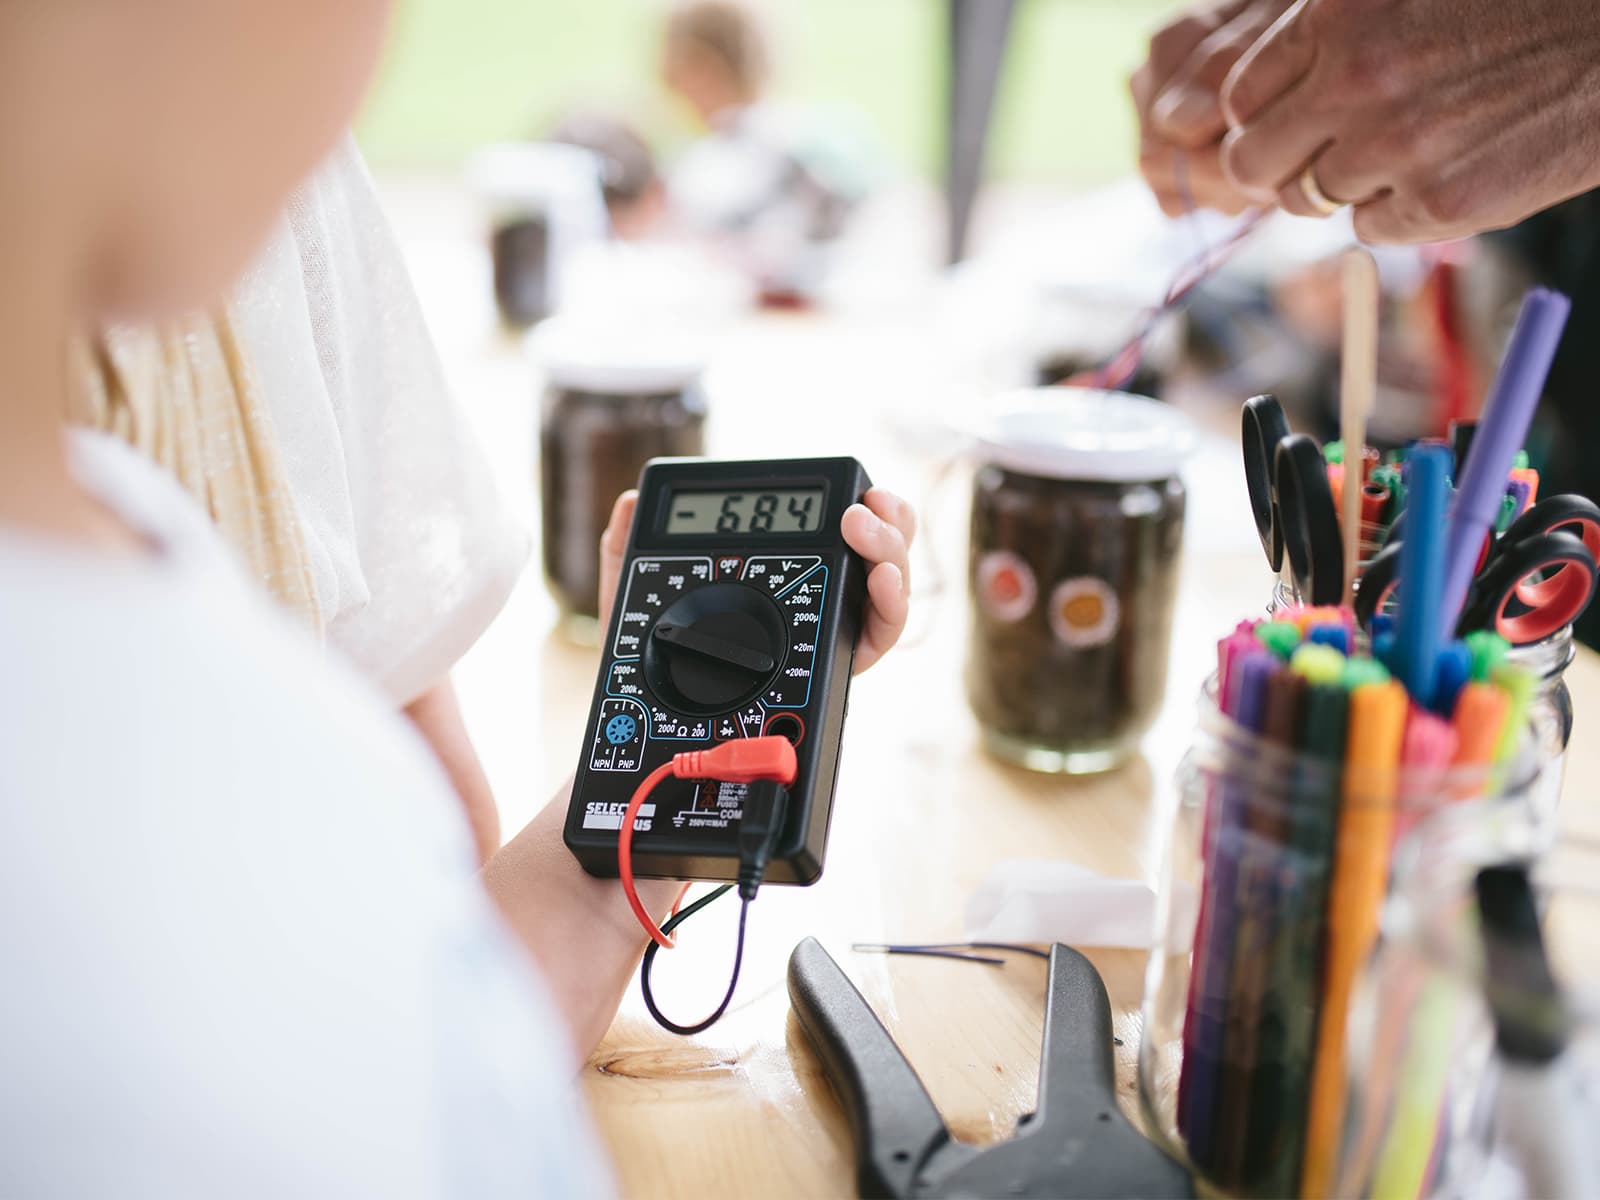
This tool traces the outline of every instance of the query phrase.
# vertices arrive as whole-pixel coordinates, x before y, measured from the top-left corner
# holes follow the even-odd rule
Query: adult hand
[[[1230,70],[1287,7],[1291,0],[1231,0],[1192,9],[1165,25],[1151,39],[1147,59],[1130,80],[1140,131],[1140,169],[1167,215],[1180,216],[1190,204],[1236,214],[1250,205],[1251,199],[1228,179],[1221,167],[1221,144],[1227,128],[1220,101],[1221,87]]]
[[[855,672],[860,674],[882,658],[901,636],[908,617],[910,589],[909,572],[909,549],[915,537],[916,516],[910,503],[884,488],[871,488],[861,503],[848,507],[841,521],[842,538],[867,563],[867,607],[855,652]],[[600,599],[600,621],[603,629],[608,625],[638,497],[636,490],[619,496],[601,540]]]
[[[1301,215],[1319,215],[1301,180],[1314,167],[1314,186],[1330,201],[1355,204],[1355,232],[1368,242],[1410,242],[1448,239],[1507,225],[1600,184],[1600,7],[1591,0],[1298,0],[1234,67],[1223,88],[1223,107],[1232,129],[1224,141],[1223,167],[1239,189]]]

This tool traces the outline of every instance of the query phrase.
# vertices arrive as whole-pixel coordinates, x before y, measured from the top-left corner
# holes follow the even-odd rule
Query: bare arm
[[[490,860],[483,872],[483,881],[536,963],[570,1029],[578,1053],[587,1058],[605,1034],[643,952],[647,938],[628,906],[617,880],[596,878],[586,873],[562,842],[561,830],[570,791],[570,782],[534,819]],[[683,885],[673,881],[639,880],[638,889],[642,901],[659,922],[663,920]]]
[[[479,862],[484,863],[499,849],[501,837],[499,815],[491,788],[464,723],[449,675],[406,706],[403,712],[425,740],[443,767],[462,804],[471,828]]]

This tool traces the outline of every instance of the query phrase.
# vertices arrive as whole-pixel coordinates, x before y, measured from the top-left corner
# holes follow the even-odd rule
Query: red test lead
[[[622,820],[617,847],[619,875],[631,909],[652,940],[664,948],[672,948],[674,943],[658,926],[638,898],[632,866],[632,842],[634,826],[641,809],[656,787],[670,777],[739,784],[769,781],[788,786],[794,782],[798,768],[795,748],[785,737],[769,736],[723,743],[708,750],[679,753],[650,773],[635,790]]]

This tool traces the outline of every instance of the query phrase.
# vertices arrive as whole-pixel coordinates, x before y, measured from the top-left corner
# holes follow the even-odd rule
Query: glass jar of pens
[[[1279,574],[1269,613],[1299,602],[1320,605],[1354,604],[1357,639],[1383,657],[1382,643],[1393,636],[1393,606],[1407,571],[1436,553],[1442,556],[1422,603],[1449,615],[1439,670],[1447,677],[1462,677],[1491,634],[1509,644],[1508,658],[1525,666],[1537,680],[1536,706],[1547,711],[1540,751],[1552,768],[1544,774],[1544,812],[1553,815],[1559,797],[1562,763],[1571,726],[1571,702],[1562,676],[1573,655],[1571,626],[1593,599],[1600,576],[1600,507],[1578,495],[1538,497],[1538,476],[1520,450],[1565,320],[1568,302],[1557,294],[1536,288],[1527,296],[1481,421],[1454,426],[1450,443],[1424,441],[1382,458],[1365,443],[1361,405],[1346,403],[1342,422],[1348,439],[1319,449],[1309,436],[1292,433],[1276,399],[1262,395],[1245,403],[1242,425],[1244,462],[1253,513],[1269,565]],[[1415,464],[1423,458],[1445,477],[1423,512],[1418,503]],[[1362,374],[1351,370],[1347,343],[1347,381]]]
[[[1203,693],[1197,737],[1179,775],[1179,796],[1161,889],[1157,943],[1147,975],[1140,1068],[1141,1097],[1151,1131],[1214,1187],[1229,1196],[1327,1196],[1340,1168],[1348,1075],[1347,1016],[1378,933],[1379,912],[1391,886],[1391,853],[1396,841],[1437,811],[1455,806],[1478,816],[1483,838],[1496,844],[1525,844],[1540,762],[1530,748],[1528,689],[1515,665],[1482,663],[1487,676],[1464,682],[1457,694],[1424,706],[1381,662],[1337,648],[1352,643],[1348,611],[1296,609],[1277,621],[1243,625],[1219,646],[1219,673]]]
[[[1600,1194],[1600,949],[1600,844],[1569,837],[1535,864],[1480,837],[1472,812],[1448,811],[1419,827],[1395,852],[1408,877],[1384,907],[1381,942],[1353,1008],[1349,1031],[1349,1104],[1336,1195],[1576,1199]]]

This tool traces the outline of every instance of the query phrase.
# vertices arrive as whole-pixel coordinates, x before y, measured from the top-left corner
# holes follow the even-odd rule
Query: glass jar
[[[576,146],[551,143],[508,143],[485,147],[473,156],[469,169],[472,184],[487,209],[491,266],[495,299],[502,321],[516,329],[532,325],[557,311],[568,259],[576,248],[605,239],[609,226],[601,189],[601,165],[594,153]]]
[[[1559,844],[1535,865],[1502,856],[1500,848],[1464,832],[1462,814],[1450,813],[1417,829],[1408,847],[1397,850],[1414,868],[1385,908],[1382,940],[1350,1024],[1351,1074],[1346,1150],[1336,1193],[1342,1196],[1553,1197],[1600,1196],[1600,915],[1600,845],[1573,840]],[[1482,886],[1477,874],[1488,866],[1495,876]]]
[[[1139,1079],[1148,1128],[1214,1188],[1228,1195],[1267,1197],[1328,1194],[1339,1166],[1346,1080],[1345,1022],[1368,955],[1377,938],[1380,907],[1388,886],[1392,840],[1447,806],[1474,814],[1473,830],[1490,845],[1526,847],[1533,840],[1530,794],[1537,781],[1538,760],[1528,748],[1508,767],[1356,772],[1335,758],[1321,758],[1274,743],[1223,715],[1215,703],[1215,680],[1203,698],[1196,739],[1179,772],[1177,806],[1161,883],[1156,947],[1147,972]]]
[[[1576,656],[1576,644],[1572,625],[1568,625],[1543,641],[1513,648],[1506,657],[1531,673],[1539,681],[1533,702],[1540,738],[1539,750],[1545,760],[1537,800],[1542,819],[1553,828],[1564,780],[1564,761],[1573,726],[1572,697],[1564,675]]]
[[[704,355],[692,341],[675,339],[656,341],[559,319],[545,323],[533,336],[529,345],[545,380],[540,431],[540,487],[544,569],[548,584],[562,609],[564,630],[577,641],[590,643],[598,641],[599,541],[618,495],[636,485],[644,464],[656,457],[695,457],[704,453],[705,402],[701,382]]]
[[[1111,769],[1132,754],[1163,703],[1187,495],[1177,470],[1196,440],[1192,424],[1165,404],[1118,393],[1056,388],[1023,393],[1005,405],[980,434],[972,495],[969,562],[970,630],[966,671],[967,693],[987,748],[1003,760],[1044,772],[1089,773]]]

